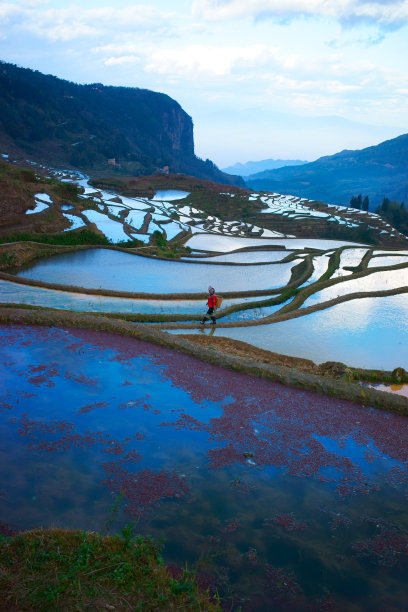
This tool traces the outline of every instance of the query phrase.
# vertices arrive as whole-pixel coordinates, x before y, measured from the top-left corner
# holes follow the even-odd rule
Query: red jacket
[[[217,298],[215,294],[210,294],[208,298],[207,304],[209,308],[214,308],[215,310],[216,306]]]

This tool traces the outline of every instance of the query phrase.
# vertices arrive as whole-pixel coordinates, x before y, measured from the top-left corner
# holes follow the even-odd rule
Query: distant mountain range
[[[407,203],[408,199],[408,133],[398,137],[361,150],[345,150],[334,155],[322,157],[315,161],[304,165],[270,170],[251,175],[245,178],[246,185],[255,190],[264,190],[303,197],[313,200],[320,200],[331,204],[348,205],[351,197],[360,194],[369,196],[370,209],[375,209],[385,197]]]
[[[164,94],[144,89],[106,86],[99,83],[81,85],[0,61],[0,152],[56,166],[76,168],[94,175],[112,174],[125,175],[143,175],[157,172],[184,173],[217,182],[244,186],[242,179],[222,172],[209,160],[204,161],[195,156],[192,119],[175,100]]]
[[[286,166],[294,166],[307,164],[308,162],[304,160],[293,160],[271,159],[264,159],[266,160],[254,161],[249,161],[245,163],[237,163],[222,169],[224,172],[244,177],[267,170],[276,169]]]

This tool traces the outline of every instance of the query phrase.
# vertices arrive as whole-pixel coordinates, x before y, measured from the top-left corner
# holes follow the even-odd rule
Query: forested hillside
[[[69,166],[97,174],[105,172],[128,175],[150,174],[168,168],[170,172],[182,172],[218,182],[244,185],[241,179],[221,172],[210,160],[203,161],[195,156],[192,119],[175,100],[166,95],[143,89],[106,86],[99,83],[80,85],[38,72],[2,62],[0,66],[0,145],[3,153],[19,154],[48,164]]]
[[[317,161],[300,166],[289,167],[263,172],[246,177],[247,184],[254,190],[265,190],[319,200],[334,204],[348,205],[351,198],[360,193],[369,197],[371,211],[375,209],[385,197],[402,202],[408,201],[408,133],[377,145],[360,150],[346,150],[331,156],[320,157]]]

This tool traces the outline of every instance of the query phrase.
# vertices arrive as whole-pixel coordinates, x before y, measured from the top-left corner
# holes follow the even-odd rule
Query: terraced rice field
[[[189,203],[189,193],[161,193],[149,201],[91,189],[82,178],[87,214],[69,209],[74,223],[95,223],[108,237],[137,236],[147,246],[155,229],[191,247],[184,259],[173,261],[117,248],[91,248],[40,259],[26,268],[0,274],[0,309],[3,322],[11,311],[16,321],[0,325],[0,427],[3,434],[0,450],[7,459],[0,470],[0,532],[50,525],[102,531],[115,530],[134,520],[138,532],[165,538],[163,553],[166,563],[193,567],[203,583],[220,596],[225,609],[295,611],[306,610],[375,611],[405,609],[408,560],[408,526],[406,508],[408,477],[408,417],[355,403],[224,369],[166,347],[188,334],[209,334],[289,356],[307,358],[317,363],[339,361],[356,368],[392,370],[398,366],[408,369],[408,252],[358,243],[296,237],[246,223],[210,218]],[[261,214],[297,222],[305,217],[345,223],[341,209],[326,212],[305,201],[285,196],[252,194],[268,211]],[[209,283],[225,298],[211,329],[200,327]],[[80,325],[93,312],[95,325],[117,324],[117,334],[58,325],[58,318],[72,309],[72,325]],[[151,333],[156,345],[132,337],[133,331]],[[16,323],[20,314],[31,318],[31,325]],[[52,328],[33,325],[36,315],[40,323],[54,321]],[[367,388],[353,382],[362,399]],[[299,385],[303,374],[295,371],[292,381]],[[210,363],[214,346],[205,353]]]

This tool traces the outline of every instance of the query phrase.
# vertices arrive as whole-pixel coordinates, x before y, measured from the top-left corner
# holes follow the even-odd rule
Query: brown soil
[[[15,243],[8,243],[0,244],[0,270],[6,270],[11,267],[16,268],[25,265],[38,258],[54,255],[54,254],[67,252],[80,249],[85,247],[73,245],[49,245],[32,242],[17,242]]]
[[[191,192],[204,190],[213,193],[218,193],[227,191],[230,193],[240,193],[247,196],[251,191],[231,185],[226,185],[187,175],[181,174],[170,174],[168,175],[152,175],[136,177],[108,177],[91,179],[90,184],[96,188],[117,190],[126,195],[132,197],[150,197],[154,195],[157,190],[178,189]]]
[[[303,371],[318,373],[319,369],[313,361],[305,359],[278,354],[273,352],[255,347],[245,342],[227,338],[203,335],[187,334],[183,334],[182,337],[192,342],[232,355],[250,358],[261,363],[273,364],[288,367],[295,367]]]
[[[289,386],[307,389],[313,391],[358,402],[370,406],[398,412],[402,414],[408,414],[408,404],[406,398],[367,387],[363,387],[344,378],[338,378],[342,370],[347,375],[347,368],[343,364],[333,363],[322,364],[322,373],[309,372],[297,367],[290,367],[271,362],[262,363],[250,357],[220,351],[214,347],[207,347],[180,336],[164,333],[151,327],[92,315],[62,311],[56,312],[0,307],[0,325],[12,323],[20,325],[42,325],[60,327],[78,327],[110,332],[165,346],[190,355],[206,362],[236,371],[282,383]],[[307,364],[307,360],[299,360]],[[282,360],[287,358],[281,355]]]

